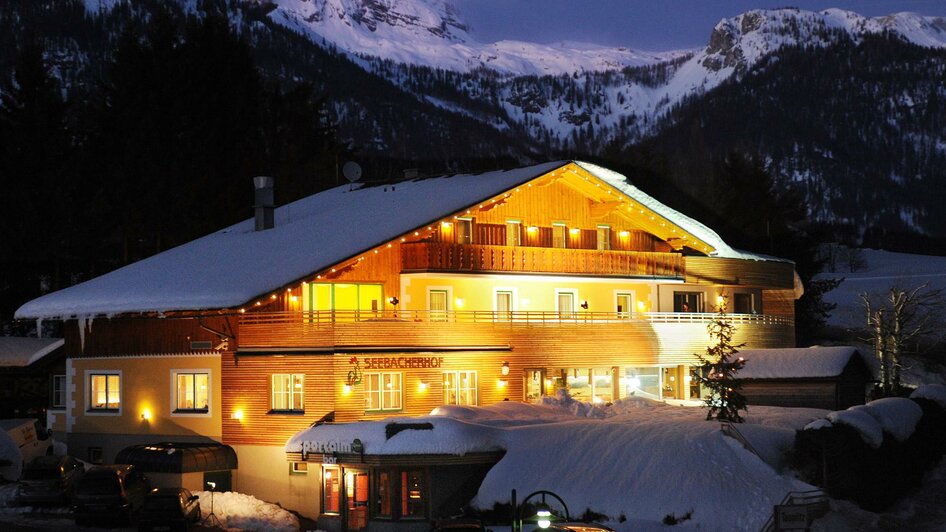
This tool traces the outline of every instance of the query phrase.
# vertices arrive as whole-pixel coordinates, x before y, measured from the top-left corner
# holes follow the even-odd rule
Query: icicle
[[[84,352],[85,330],[85,324],[86,320],[85,316],[77,316],[77,324],[79,329],[80,345],[80,352]]]
[[[41,338],[43,337],[42,332],[42,318],[37,318],[36,321],[36,330],[37,338]]]

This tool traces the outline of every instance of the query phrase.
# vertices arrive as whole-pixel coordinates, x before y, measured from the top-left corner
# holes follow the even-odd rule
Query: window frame
[[[427,467],[419,466],[410,467],[404,466],[388,466],[386,467],[372,468],[370,473],[372,477],[370,482],[371,492],[370,517],[374,519],[389,522],[416,522],[428,519],[430,515],[431,498],[430,489],[430,472]],[[412,473],[418,474],[422,483],[420,490],[423,508],[421,512],[413,515],[405,515],[405,509],[406,497],[409,497],[409,489],[405,492],[406,481]],[[387,499],[382,501],[381,486],[382,475],[387,475],[388,484],[385,488]],[[381,513],[384,506],[388,507],[389,513]]]
[[[478,374],[477,370],[451,370],[442,372],[443,392],[443,405],[472,406],[478,406]],[[464,392],[468,392],[472,391],[473,402],[460,402]],[[471,374],[473,382],[472,387],[468,386],[464,387],[462,379],[465,374],[468,378]],[[453,402],[447,401],[447,396],[448,392],[452,393],[456,400]]]
[[[596,227],[596,250],[601,251],[607,251],[612,249],[611,242],[611,226],[606,224],[598,224]]]
[[[574,288],[555,288],[555,309],[559,319],[570,320],[578,319],[578,290]],[[567,294],[571,295],[572,303],[572,308],[563,311],[560,307],[560,295]]]
[[[50,410],[62,410],[66,409],[68,400],[68,380],[66,374],[54,374],[51,378],[51,387]],[[56,401],[61,395],[61,403]],[[57,384],[61,381],[61,385]]]
[[[305,373],[272,373],[270,376],[270,387],[271,391],[270,398],[270,407],[269,414],[284,414],[297,415],[305,413]],[[277,376],[287,376],[289,381],[289,388],[288,392],[278,392],[287,394],[286,401],[288,408],[282,409],[276,407],[276,380]],[[295,377],[301,377],[301,391],[295,392]],[[300,402],[301,408],[297,409],[293,407],[295,403],[294,396],[297,394],[301,396]]]
[[[559,249],[568,249],[568,241],[569,231],[566,223],[562,222],[552,222],[552,248]],[[561,234],[561,245],[555,245],[558,243],[557,234],[560,230]]]
[[[123,400],[123,377],[122,370],[90,369],[84,371],[85,410],[85,414],[89,416],[121,416],[123,412],[124,401]],[[108,399],[108,376],[118,376],[118,408],[112,408],[92,407],[93,394],[92,389],[92,378],[95,376],[106,376],[106,406]]]
[[[462,244],[467,245],[474,244],[474,217],[458,217],[456,225],[455,240],[457,244]],[[465,228],[461,231],[461,227]]]
[[[616,290],[614,296],[615,314],[618,319],[626,320],[632,318],[635,312],[635,296],[634,292],[625,290]],[[628,308],[622,310],[618,308],[621,298],[627,298],[628,302]]]
[[[508,247],[522,247],[522,221],[517,219],[509,219],[505,221],[505,228],[506,234],[505,245]],[[513,238],[511,231],[515,227],[515,237]]]
[[[180,369],[170,369],[170,378],[171,382],[170,391],[170,415],[173,417],[211,417],[213,410],[213,381],[212,370],[209,368],[180,368]],[[207,374],[207,409],[198,408],[188,409],[179,408],[179,396],[178,381],[179,375],[195,375]],[[196,377],[194,384],[196,387]],[[195,401],[196,399],[196,389],[195,391]]]
[[[403,372],[397,371],[375,371],[364,373],[363,381],[365,386],[364,396],[366,400],[364,412],[387,412],[400,411],[404,410],[404,383]],[[386,375],[396,376],[398,381],[397,392],[399,399],[399,405],[396,407],[386,406],[384,379]],[[378,408],[369,408],[367,402],[369,395],[377,394],[378,400]],[[378,376],[378,388],[376,392],[369,388],[373,376]],[[394,388],[392,385],[392,392]]]
[[[320,510],[322,515],[341,515],[342,507],[342,467],[335,465],[321,465],[321,506]],[[337,488],[334,494],[336,508],[333,510],[327,510],[327,503],[332,493],[326,487],[326,479],[334,479],[334,483]],[[325,475],[330,472],[328,476]]]

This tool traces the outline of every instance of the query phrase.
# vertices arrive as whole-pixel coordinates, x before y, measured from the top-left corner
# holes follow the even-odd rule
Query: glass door
[[[446,321],[448,308],[448,292],[445,290],[429,290],[429,301],[430,321]]]
[[[345,489],[346,501],[343,528],[348,531],[361,531],[367,529],[369,493],[368,472],[365,470],[345,468]]]

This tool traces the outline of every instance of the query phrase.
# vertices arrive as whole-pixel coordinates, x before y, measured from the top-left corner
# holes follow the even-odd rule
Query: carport
[[[163,443],[144,444],[127,447],[117,454],[115,462],[133,465],[148,475],[154,487],[183,487],[193,491],[210,489],[207,482],[214,482],[214,491],[230,491],[233,483],[233,474],[238,468],[237,455],[231,446],[215,443],[163,442]]]

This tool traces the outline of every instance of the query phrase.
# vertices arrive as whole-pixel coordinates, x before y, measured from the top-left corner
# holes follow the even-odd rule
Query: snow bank
[[[920,398],[929,400],[938,403],[942,408],[946,409],[946,385],[938,384],[929,384],[920,386],[911,394],[910,398]]]
[[[213,492],[213,506],[211,502],[211,492],[205,491],[198,491],[193,493],[199,497],[202,515],[205,519],[210,512],[212,507],[215,515],[220,521],[223,529],[235,529],[253,531],[282,532],[297,532],[299,528],[299,522],[296,516],[275,504],[265,502],[246,494],[231,492]]]
[[[844,424],[857,430],[863,440],[872,448],[879,448],[883,442],[884,432],[888,433],[898,441],[903,442],[911,436],[922,416],[922,410],[916,403],[909,399],[892,397],[875,400],[865,405],[856,405],[846,410],[831,412],[826,417],[828,424],[816,421],[805,426],[805,430],[814,430],[835,424]]]

